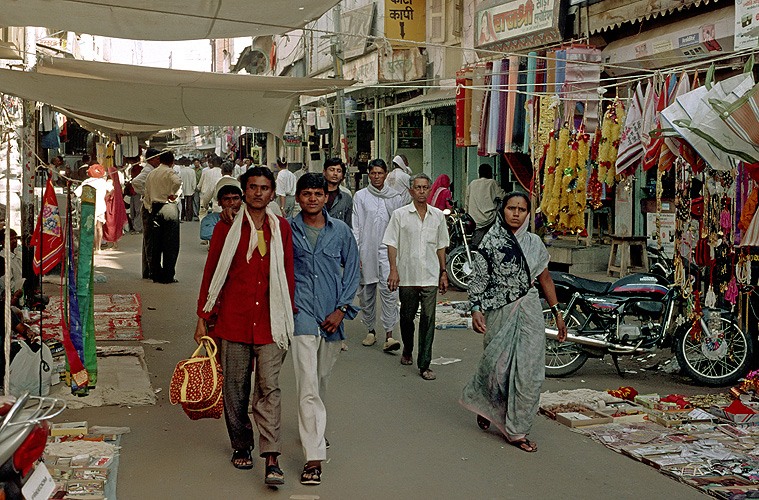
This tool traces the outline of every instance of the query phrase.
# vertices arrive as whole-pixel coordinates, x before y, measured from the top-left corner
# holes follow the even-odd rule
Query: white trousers
[[[397,288],[393,293],[388,288],[386,279],[378,282],[359,286],[358,293],[361,309],[360,315],[363,324],[369,330],[374,330],[376,322],[377,294],[381,303],[381,323],[383,328],[383,332],[388,332],[392,331],[399,320],[398,302],[399,298],[399,292]]]
[[[330,373],[340,352],[342,343],[338,341],[328,343],[322,336],[308,335],[294,335],[291,345],[291,353],[294,366],[298,403],[298,415],[300,439],[306,461],[326,460],[326,453],[325,432],[327,419],[325,401]]]

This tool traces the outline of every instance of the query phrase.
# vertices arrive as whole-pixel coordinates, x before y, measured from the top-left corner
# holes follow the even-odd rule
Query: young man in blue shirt
[[[326,410],[324,402],[330,373],[340,351],[344,336],[342,323],[344,318],[353,319],[358,311],[352,304],[359,284],[360,270],[358,247],[350,229],[347,224],[330,216],[324,207],[327,197],[327,181],[322,174],[306,173],[298,181],[296,187],[296,200],[301,208],[301,213],[289,219],[293,233],[295,280],[295,328],[291,346],[299,404],[298,409],[299,433],[306,461],[300,483],[314,485],[321,483],[321,462],[326,459],[326,440],[324,436],[326,424]]]

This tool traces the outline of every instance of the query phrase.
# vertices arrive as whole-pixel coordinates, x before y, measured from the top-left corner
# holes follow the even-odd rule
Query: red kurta
[[[205,319],[217,318],[214,336],[231,341],[251,344],[267,344],[273,342],[271,331],[269,293],[270,242],[272,233],[267,218],[263,226],[264,236],[268,251],[264,257],[255,249],[249,263],[246,258],[251,229],[247,220],[243,221],[240,240],[225,283],[214,308],[209,314],[202,311],[207,299],[209,286],[215,270],[226,238],[231,226],[222,222],[216,224],[212,237],[202,280],[197,310],[198,316]],[[294,278],[292,232],[289,224],[283,217],[278,217],[284,252],[284,263],[290,295],[294,305]]]

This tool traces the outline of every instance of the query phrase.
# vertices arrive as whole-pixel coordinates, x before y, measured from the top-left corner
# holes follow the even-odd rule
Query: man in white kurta
[[[411,169],[408,167],[406,157],[401,155],[396,155],[393,160],[393,170],[388,173],[386,181],[386,184],[396,191],[400,193],[404,205],[412,202],[412,197],[408,194]]]
[[[200,210],[199,217],[201,221],[207,215],[209,205],[212,201],[216,189],[216,185],[223,175],[220,167],[222,163],[221,157],[213,156],[210,160],[208,169],[204,169],[197,187],[200,192]]]
[[[278,161],[279,171],[276,182],[277,186],[276,192],[281,210],[285,215],[285,217],[292,217],[295,204],[296,183],[297,181],[295,174],[288,170],[287,165],[288,164]]]
[[[386,334],[386,341],[382,349],[386,352],[400,349],[400,342],[392,338],[392,331],[398,321],[398,291],[390,291],[387,282],[390,270],[386,245],[381,242],[393,211],[404,205],[400,194],[385,184],[387,173],[387,166],[383,160],[377,159],[369,162],[369,173],[370,185],[356,193],[353,200],[352,230],[358,244],[361,263],[361,279],[358,294],[360,301],[362,322],[369,331],[362,345],[370,346],[376,343],[376,309],[378,297],[381,302],[381,322]]]

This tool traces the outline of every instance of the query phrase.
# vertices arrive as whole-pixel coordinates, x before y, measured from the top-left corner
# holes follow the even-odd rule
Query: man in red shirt
[[[260,455],[266,459],[266,485],[284,484],[284,478],[277,459],[281,452],[280,428],[281,422],[281,395],[278,378],[293,329],[293,293],[294,287],[292,231],[287,221],[265,210],[276,188],[274,176],[268,168],[255,166],[248,170],[240,178],[245,204],[232,225],[216,224],[210,244],[197,307],[198,321],[195,334],[197,343],[208,332],[207,321],[215,320],[214,336],[221,339],[221,362],[224,375],[223,391],[225,419],[233,450],[232,464],[237,468],[248,469],[253,467],[251,453],[254,446],[254,436],[248,410],[252,371],[256,364],[252,411],[259,433]],[[231,255],[231,263],[222,257]],[[220,276],[222,285],[214,285]]]

